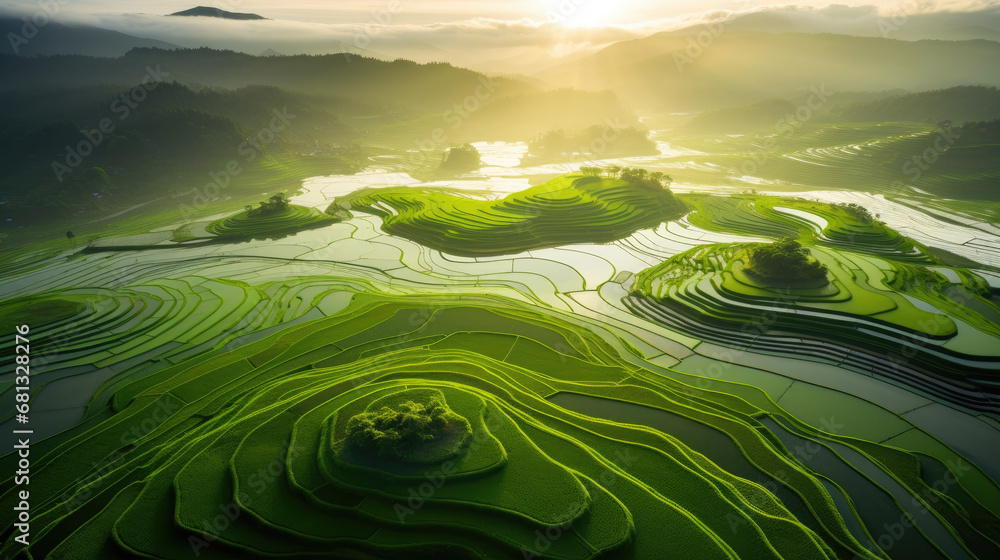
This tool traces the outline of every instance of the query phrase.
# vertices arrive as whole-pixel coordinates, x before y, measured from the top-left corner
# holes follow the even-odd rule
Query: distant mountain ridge
[[[819,121],[852,122],[881,122],[908,121],[935,124],[949,120],[956,127],[970,121],[979,122],[1000,118],[1000,90],[994,87],[978,86],[959,86],[951,88],[909,93],[891,93],[867,100],[832,104],[829,108],[818,112],[814,118]],[[694,134],[745,133],[775,128],[775,124],[786,115],[793,113],[797,107],[794,102],[786,99],[773,98],[749,105],[723,108],[700,113],[680,127],[681,131]]]
[[[934,123],[947,120],[958,126],[967,121],[989,121],[1000,117],[1000,92],[996,87],[974,86],[962,86],[951,88],[891,96],[876,100],[854,103],[835,108],[830,112],[838,119],[848,121],[910,121]]]
[[[533,84],[507,78],[489,76],[443,63],[419,64],[405,60],[385,61],[358,56],[339,54],[316,56],[299,55],[258,57],[241,53],[204,48],[170,50],[138,48],[117,59],[91,58],[76,56],[59,56],[31,59],[0,54],[0,74],[10,79],[0,82],[0,89],[98,84],[135,84],[153,69],[167,81],[233,89],[251,85],[270,85],[293,91],[326,96],[363,99],[368,103],[390,107],[413,107],[422,110],[443,111],[465,103],[481,104],[487,99],[537,91]]]
[[[747,106],[723,108],[705,112],[697,115],[680,128],[685,131],[703,134],[734,133],[743,133],[773,126],[776,121],[786,115],[796,110],[796,105],[787,99],[772,98]]]
[[[242,13],[226,11],[215,7],[197,6],[197,7],[186,10],[168,14],[170,16],[214,17],[218,18],[237,20],[264,20],[269,19],[257,14],[251,13]]]
[[[923,91],[965,85],[1000,86],[1000,43],[981,39],[958,41],[926,40],[914,41],[830,34],[768,33],[733,29],[710,34],[711,40],[695,40],[689,32],[663,32],[641,39],[616,43],[590,56],[552,68],[536,76],[553,84],[578,88],[608,87],[637,109],[674,112],[703,111],[723,107],[749,104],[773,97],[787,98],[821,85],[834,92],[892,90]]]
[[[876,10],[864,13],[865,7],[842,8],[855,13],[831,18],[830,6],[825,10],[792,10],[772,9],[740,14],[707,25],[717,28],[724,28],[726,32],[738,31],[745,32],[830,34],[890,38],[908,40],[969,40],[973,39],[1000,40],[1000,6],[991,6],[973,11],[936,11],[906,14],[904,8],[889,9],[889,15],[880,15]],[[704,30],[706,24],[697,24],[671,32],[682,34],[696,34]],[[899,17],[900,9],[905,17]]]
[[[168,49],[181,48],[176,45],[163,41],[137,37],[115,31],[89,26],[70,26],[51,21],[33,33],[25,34],[25,22],[20,19],[0,16],[0,35],[7,40],[0,41],[0,54],[16,54],[20,56],[51,55],[79,55],[99,57],[120,57],[133,48],[142,47]]]

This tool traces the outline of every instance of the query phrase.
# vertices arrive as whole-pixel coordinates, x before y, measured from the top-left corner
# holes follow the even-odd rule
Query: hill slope
[[[1000,43],[982,40],[966,41],[902,41],[889,39],[826,34],[776,34],[731,30],[712,35],[706,46],[700,46],[690,33],[678,32],[659,33],[643,39],[617,43],[591,56],[551,69],[540,77],[563,86],[591,88],[596,84],[612,88],[623,100],[643,109],[691,111],[746,104],[773,97],[788,97],[821,86],[832,92],[889,90],[898,88],[916,91],[964,85],[1000,86]]]
[[[235,89],[249,85],[267,85],[319,95],[363,99],[372,104],[397,105],[445,110],[473,96],[517,94],[535,90],[533,85],[507,78],[491,78],[476,72],[441,63],[421,64],[405,60],[385,61],[341,54],[317,56],[259,57],[228,51],[202,49],[162,50],[164,49],[134,49],[119,59],[84,58],[77,56],[59,56],[33,60],[0,55],[0,73],[8,78],[0,89],[23,88],[39,85],[73,85],[109,83],[137,84],[154,70],[154,79]]]
[[[991,120],[1000,117],[1000,91],[995,87],[973,86],[962,86],[947,89],[927,91],[910,94],[891,96],[871,101],[854,103],[833,109],[832,114],[841,120],[858,122],[899,121],[934,122],[950,120],[956,125],[969,121]]]
[[[0,16],[0,33],[6,40],[0,41],[0,54],[14,54],[22,56],[51,55],[61,55],[68,54],[101,57],[118,57],[137,47],[168,49],[180,48],[176,45],[162,41],[137,37],[111,30],[84,26],[79,27],[50,22],[32,34],[32,29],[25,29],[25,22],[19,19]]]

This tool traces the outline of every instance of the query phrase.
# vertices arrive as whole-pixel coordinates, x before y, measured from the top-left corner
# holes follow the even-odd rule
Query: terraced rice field
[[[35,490],[47,498],[34,523],[60,539],[39,539],[32,550],[36,555],[175,558],[253,555],[302,554],[337,557],[346,547],[387,555],[511,557],[535,549],[549,557],[663,557],[682,544],[693,557],[872,557],[879,526],[912,510],[921,530],[906,533],[895,550],[931,557],[988,557],[1000,527],[1000,518],[957,486],[947,493],[953,500],[926,500],[923,514],[909,505],[909,496],[933,491],[916,467],[922,459],[942,471],[956,456],[940,446],[935,456],[924,456],[817,430],[789,415],[758,389],[745,385],[707,392],[636,366],[600,337],[561,316],[502,298],[389,297],[353,292],[342,310],[233,347],[223,346],[199,356],[173,360],[119,384],[105,409],[53,440],[34,472]],[[350,417],[387,399],[420,399],[430,393],[440,396],[473,426],[473,436],[456,459],[437,465],[363,465],[339,458],[335,448]],[[833,459],[816,472],[794,451],[799,441],[810,441]],[[961,478],[988,504],[1000,497],[990,481],[976,471]],[[90,469],[101,464],[100,476],[82,481],[73,475]],[[865,476],[893,482],[882,487]]]
[[[443,192],[424,191],[418,195],[410,188],[381,190],[336,201],[331,209],[338,210],[344,207],[370,212],[383,218],[383,229],[388,233],[407,238],[451,254],[463,256],[494,256],[578,242],[608,242],[627,236],[636,230],[655,226],[683,214],[683,206],[666,190],[654,192],[635,188],[620,180],[568,174],[520,192],[513,193],[498,201],[482,201]]]
[[[787,191],[790,185],[824,188],[858,189],[871,192],[916,193],[930,194],[932,198],[972,199],[998,201],[1000,196],[995,187],[1000,174],[990,151],[976,143],[975,138],[962,138],[963,132],[946,133],[927,123],[899,122],[869,123],[836,123],[800,121],[793,126],[744,134],[716,136],[695,135],[680,137],[670,131],[668,138],[676,153],[664,161],[670,166],[683,170],[691,182],[707,186],[720,183],[755,187],[762,184],[771,189]],[[935,148],[935,142],[951,151],[945,155]]]
[[[271,236],[290,233],[302,229],[326,225],[335,218],[316,209],[295,205],[289,205],[288,210],[263,216],[252,215],[247,211],[215,221],[204,227],[205,231],[215,235],[254,238]]]
[[[976,253],[969,240],[1000,241],[975,209],[919,211],[899,202],[855,193],[802,193],[811,198],[648,194],[611,179],[585,180],[555,164],[530,172],[548,176],[533,187],[496,146],[493,176],[425,184],[394,169],[307,181],[277,236],[231,212],[185,224],[168,223],[42,258],[20,253],[1,270],[4,323],[30,323],[32,342],[32,558],[671,558],[995,558],[1000,552],[1000,458],[989,451],[997,445],[998,308],[988,290],[1000,288],[992,252]],[[346,450],[350,419],[409,401],[444,403],[472,429],[455,454],[422,447],[424,462],[403,462]],[[782,293],[741,275],[743,247],[785,236],[797,237],[829,269],[829,286]],[[14,377],[1,377],[3,444],[12,443]],[[864,224],[819,199],[863,202],[886,223]],[[18,499],[5,481],[0,514],[10,528]],[[936,249],[966,258],[977,266],[944,265]],[[16,455],[0,456],[1,477],[15,470]],[[13,338],[4,338],[0,355],[13,357]],[[21,550],[9,539],[0,556]]]
[[[881,376],[976,410],[1000,413],[994,381],[1000,369],[1000,355],[995,340],[1000,337],[1000,327],[991,319],[976,312],[972,301],[989,302],[987,281],[966,270],[937,267],[922,267],[852,252],[813,248],[812,255],[827,266],[829,283],[823,287],[795,288],[769,286],[748,276],[743,270],[747,259],[742,244],[699,246],[640,273],[627,305],[638,314],[681,328],[690,336],[779,353],[807,356],[871,375]]]

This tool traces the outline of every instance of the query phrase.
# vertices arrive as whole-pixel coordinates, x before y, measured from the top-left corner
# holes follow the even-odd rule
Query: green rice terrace
[[[206,232],[219,236],[233,236],[255,238],[291,232],[307,228],[324,226],[334,218],[315,209],[292,205],[279,198],[276,204],[273,199],[281,195],[275,195],[269,203],[276,207],[267,206],[263,202],[261,208],[256,209],[249,207],[241,213],[214,221],[203,228]]]
[[[419,180],[389,163],[357,174],[313,177],[292,194],[232,196],[180,221],[174,208],[128,215],[81,244],[62,235],[11,250],[1,264],[0,310],[5,328],[30,325],[30,546],[17,542],[20,497],[6,478],[0,499],[5,541],[0,556],[69,559],[431,558],[512,559],[990,559],[1000,557],[1000,390],[1000,234],[977,205],[840,190],[749,194],[743,185],[693,189],[681,167],[646,173],[642,157],[602,162],[600,167],[518,166],[526,146],[477,143],[484,167],[449,179]],[[0,376],[4,444],[15,444],[17,376]],[[18,454],[0,456],[1,477],[17,471]],[[15,337],[0,341],[0,355],[14,363]]]
[[[327,212],[339,210],[342,205],[376,214],[383,219],[383,229],[388,233],[410,239],[447,253],[463,256],[483,256],[502,255],[578,242],[608,242],[627,236],[636,230],[655,226],[684,213],[684,207],[657,179],[633,184],[616,176],[567,174],[523,191],[510,194],[499,200],[482,201],[444,192],[415,192],[411,188],[383,189],[335,202]]]

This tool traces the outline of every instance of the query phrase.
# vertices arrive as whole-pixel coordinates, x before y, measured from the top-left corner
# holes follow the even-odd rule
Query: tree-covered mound
[[[470,171],[479,168],[482,163],[480,158],[480,154],[477,148],[471,144],[466,143],[460,146],[452,147],[445,152],[440,167],[441,171],[450,171],[459,172]]]
[[[467,420],[451,411],[442,399],[435,397],[423,402],[406,400],[395,405],[384,404],[378,408],[355,415],[348,421],[344,446],[345,450],[353,450],[391,460],[413,463],[429,463],[443,460],[457,453],[461,446],[471,434],[471,426]]]
[[[668,190],[669,177],[647,173],[643,170],[616,169],[597,174],[570,173],[497,200],[481,200],[434,191],[422,191],[406,187],[373,190],[351,198],[335,201],[328,211],[339,210],[349,201],[351,209],[370,212],[382,217],[382,230],[448,253],[465,256],[485,256],[511,254],[528,250],[574,243],[610,242],[627,236],[639,229],[650,228],[683,215],[687,208]]]
[[[281,194],[276,194],[259,204],[257,208],[248,205],[244,211],[229,217],[217,220],[205,226],[205,232],[219,236],[263,238],[292,233],[299,230],[323,226],[338,221],[335,217],[315,209],[291,204],[288,198]]]
[[[770,284],[791,285],[806,283],[826,283],[826,267],[820,262],[809,254],[808,250],[792,238],[785,238],[772,243],[751,245],[746,248],[747,262],[743,269],[744,273]]]

